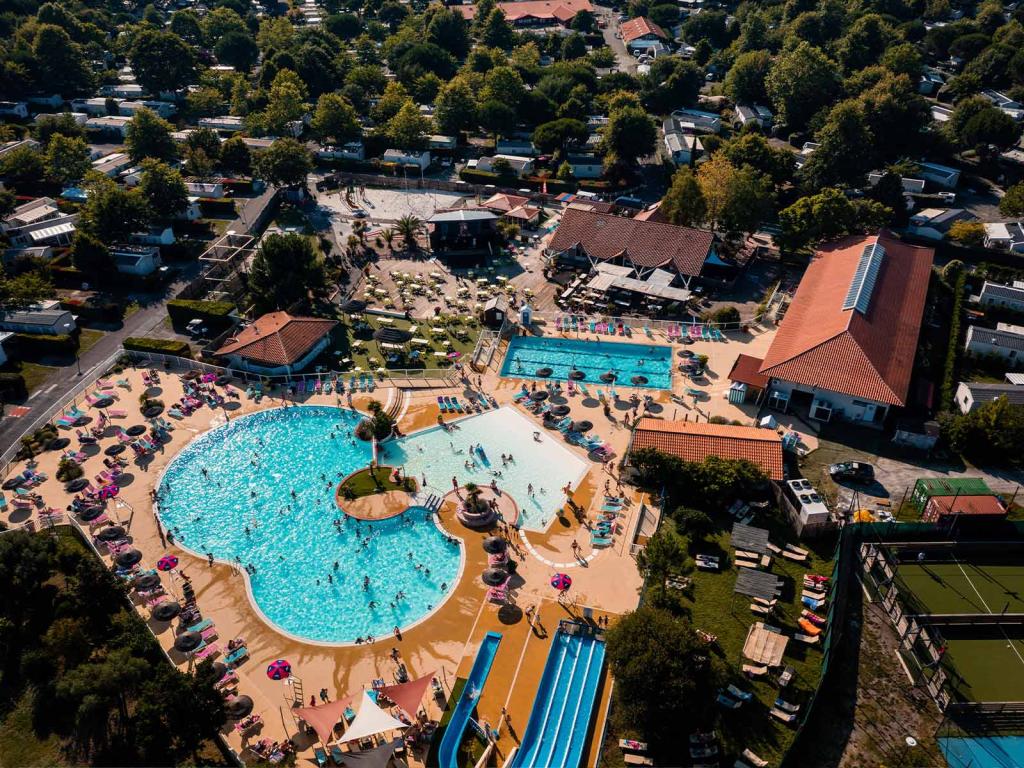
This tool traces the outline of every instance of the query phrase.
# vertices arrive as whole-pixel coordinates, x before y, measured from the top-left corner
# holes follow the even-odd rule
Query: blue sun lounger
[[[325,768],[328,761],[326,752],[320,747],[314,747],[314,754],[317,764],[321,768]]]
[[[592,547],[597,548],[609,547],[612,543],[612,539],[605,537],[592,535],[591,540]]]
[[[448,410],[447,404],[445,402],[443,396],[437,396],[437,403],[439,408],[442,413],[446,413]]]

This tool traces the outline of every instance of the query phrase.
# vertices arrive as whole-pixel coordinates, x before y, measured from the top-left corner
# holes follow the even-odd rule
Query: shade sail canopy
[[[774,632],[769,629],[761,622],[757,622],[750,627],[744,644],[743,655],[754,662],[772,667],[780,666],[788,641],[788,637],[778,632]]]
[[[363,691],[362,698],[358,713],[341,738],[338,742],[350,742],[376,735],[383,732],[407,728],[408,724],[402,722],[380,708],[370,697],[368,691]]]
[[[408,343],[414,336],[410,333],[400,329],[386,327],[378,328],[373,334],[373,338],[378,341],[392,343],[401,344]]]
[[[295,714],[315,729],[321,742],[325,745],[332,741],[334,728],[343,715],[345,710],[357,695],[353,694],[337,700],[318,706],[296,709]]]
[[[392,700],[409,718],[414,719],[427,689],[436,673],[432,672],[418,679],[401,684],[381,687],[380,692]]]

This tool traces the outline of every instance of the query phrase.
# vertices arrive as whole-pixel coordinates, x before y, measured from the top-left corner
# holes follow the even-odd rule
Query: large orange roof
[[[620,31],[623,42],[627,44],[632,41],[650,34],[653,34],[662,39],[667,40],[668,36],[661,27],[644,17],[638,17],[624,22],[620,26]]]
[[[760,369],[761,374],[782,380],[898,406],[905,405],[910,382],[934,253],[933,249],[907,245],[883,230],[879,235],[849,237],[818,251],[807,269]],[[867,288],[862,308],[848,308],[851,291],[866,248],[880,245],[885,252],[878,262],[877,275]]]
[[[225,343],[215,354],[223,356],[236,355],[258,364],[268,366],[280,366],[292,364],[302,358],[319,340],[336,326],[337,322],[333,320],[290,315],[286,312],[273,312],[262,316]]]
[[[497,5],[504,13],[509,22],[528,17],[543,19],[555,19],[563,23],[570,21],[580,10],[593,13],[594,9],[589,0],[520,0],[509,2],[502,2]],[[468,19],[473,19],[476,9],[475,5],[455,5],[450,8],[461,14]]]
[[[773,430],[742,426],[642,418],[637,425],[632,439],[631,450],[651,448],[677,456],[687,461],[700,462],[709,456],[735,460],[744,459],[756,464],[773,480],[780,480],[784,478],[781,436]]]

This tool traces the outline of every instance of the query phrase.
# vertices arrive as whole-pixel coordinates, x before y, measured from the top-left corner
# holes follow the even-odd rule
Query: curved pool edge
[[[249,574],[234,562],[213,556],[213,562],[226,566],[235,574],[242,576],[247,598],[258,618],[272,630],[295,642],[322,647],[343,648],[372,645],[394,637],[391,633],[375,638],[373,642],[335,641],[318,640],[298,635],[280,626],[264,613],[254,595]],[[439,513],[431,512],[431,519],[436,529],[443,535],[449,536],[457,542],[459,549],[459,565],[451,587],[448,591],[443,593],[444,597],[434,608],[416,620],[399,628],[403,634],[433,617],[453,596],[464,575],[467,560],[466,543],[464,538],[446,529],[441,523]],[[366,416],[360,409],[337,405],[307,404],[298,404],[286,406],[275,406],[240,415],[238,420],[275,410],[288,410],[292,408],[334,408],[341,411],[350,411]],[[170,458],[157,477],[155,487],[159,489],[168,470],[179,458],[180,453],[200,437],[227,425],[227,421],[196,433]],[[175,537],[173,546],[203,563],[209,563],[210,557],[182,543]],[[169,530],[160,515],[158,504],[154,503],[151,507],[161,529]],[[414,502],[407,509],[422,509],[425,513],[428,509]]]

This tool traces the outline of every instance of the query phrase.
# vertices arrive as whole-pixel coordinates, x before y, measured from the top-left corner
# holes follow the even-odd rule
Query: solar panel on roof
[[[883,246],[876,242],[864,247],[849,289],[843,303],[843,310],[855,309],[862,314],[866,314],[874,287],[886,252]]]

